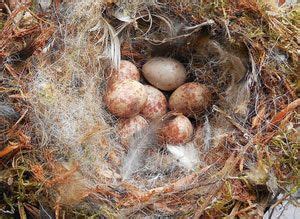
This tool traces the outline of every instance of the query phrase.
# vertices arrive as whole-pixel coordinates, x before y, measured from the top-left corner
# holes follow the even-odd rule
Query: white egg
[[[144,77],[154,86],[162,90],[166,91],[170,91],[175,89],[184,83],[186,79],[186,72],[185,68],[180,62],[176,60],[171,58],[161,57],[155,57],[146,62],[143,67],[142,70]]]
[[[158,133],[159,142],[163,144],[182,144],[188,142],[191,138],[193,134],[193,128],[192,124],[188,118],[183,115],[177,115],[177,116],[167,119],[159,130]]]
[[[110,112],[115,115],[121,117],[130,117],[138,114],[142,109],[147,99],[147,94],[143,84],[137,81],[133,80],[123,80],[125,81],[115,83],[108,87],[107,92],[104,99],[107,107]]]
[[[130,142],[130,141],[134,135],[148,126],[148,122],[142,116],[138,115],[135,116],[130,118],[125,119],[121,119],[118,121],[117,128],[117,132],[120,138],[121,144],[125,145],[123,146],[128,146]]]
[[[169,106],[171,110],[182,113],[187,116],[196,116],[200,113],[202,112],[209,107],[212,101],[212,95],[210,91],[205,85],[199,83],[193,82],[189,82],[191,83],[186,83],[182,85],[173,92],[169,100]]]
[[[148,98],[141,112],[141,116],[142,114],[146,119],[153,120],[157,119],[163,116],[167,111],[167,102],[166,98],[162,92],[152,86],[149,85],[145,85],[145,89],[147,93],[148,97]]]

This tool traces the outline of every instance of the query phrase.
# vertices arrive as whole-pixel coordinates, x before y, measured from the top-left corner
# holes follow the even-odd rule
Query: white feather
[[[207,116],[205,117],[204,130],[204,150],[207,151],[209,150],[212,144],[211,145],[212,135],[211,126]]]
[[[150,126],[150,127],[139,132],[134,135],[129,145],[129,149],[128,153],[124,159],[123,164],[121,167],[121,174],[124,180],[126,180],[130,179],[132,174],[136,172],[142,167],[142,163],[145,158],[144,154],[147,149],[155,144],[155,136],[154,132],[153,127]]]
[[[189,143],[191,144],[177,146],[171,145],[167,145],[167,150],[172,154],[175,159],[177,159],[180,165],[189,170],[192,170],[200,163],[199,156],[197,149],[195,148],[193,144]]]

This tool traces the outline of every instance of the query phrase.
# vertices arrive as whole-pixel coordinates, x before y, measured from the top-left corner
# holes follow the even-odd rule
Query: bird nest
[[[269,5],[262,5],[255,1],[160,1],[81,1],[56,3],[42,13],[27,6],[18,7],[11,13],[2,30],[2,34],[9,37],[1,41],[5,93],[0,111],[3,121],[3,141],[6,146],[1,152],[1,157],[6,157],[5,163],[11,162],[11,152],[26,148],[14,156],[12,171],[25,170],[19,177],[33,183],[34,196],[29,190],[27,185],[21,184],[26,198],[35,197],[27,205],[24,197],[20,208],[25,212],[33,212],[34,206],[38,206],[43,214],[50,214],[53,210],[56,216],[80,214],[110,217],[129,216],[135,217],[156,216],[222,216],[263,215],[278,193],[290,194],[299,181],[299,170],[297,164],[298,148],[296,130],[297,115],[296,110],[300,103],[295,88],[298,46],[296,37],[297,29],[293,22],[294,10],[284,14]],[[149,127],[135,134],[127,148],[122,147],[116,128],[117,118],[110,114],[105,105],[103,99],[111,72],[119,69],[120,59],[132,61],[140,70],[147,60],[155,56],[170,57],[180,61],[186,68],[189,82],[198,82],[207,86],[213,94],[213,104],[206,111],[193,116],[192,122],[195,129],[192,140],[186,144],[161,147],[156,142],[156,131],[165,118],[152,122]],[[174,112],[169,112],[167,118],[174,116]],[[172,93],[166,92],[167,97]]]

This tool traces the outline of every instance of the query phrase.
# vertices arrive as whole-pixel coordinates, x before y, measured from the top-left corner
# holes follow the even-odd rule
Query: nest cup
[[[94,60],[79,60],[80,56],[73,58],[73,54],[82,50],[80,46],[74,48],[70,46],[62,55],[60,50],[55,52],[63,58],[55,63],[56,68],[38,65],[33,88],[33,105],[41,122],[39,132],[43,130],[42,136],[47,138],[43,144],[47,148],[57,148],[54,162],[62,169],[70,172],[76,163],[76,170],[68,181],[68,186],[60,185],[54,186],[54,190],[61,198],[61,203],[67,205],[77,204],[93,193],[99,191],[98,197],[104,191],[112,193],[108,199],[107,204],[114,208],[113,200],[117,199],[117,202],[126,213],[134,210],[135,203],[148,196],[154,200],[164,192],[165,200],[161,203],[167,203],[175,195],[184,196],[186,192],[199,186],[200,173],[215,162],[214,158],[207,159],[218,150],[220,155],[229,151],[224,144],[225,137],[234,133],[232,125],[210,107],[206,111],[193,115],[191,119],[194,127],[202,126],[187,144],[175,145],[167,145],[163,150],[157,141],[156,132],[164,120],[155,121],[134,135],[129,144],[128,150],[120,145],[115,129],[115,124],[118,119],[109,113],[103,103],[103,97],[111,69],[117,69],[118,62],[107,62],[107,60],[95,60],[91,51],[86,52],[87,57]],[[144,36],[131,29],[130,24],[113,37],[119,39],[116,43],[120,43],[121,57],[108,56],[111,60],[126,59],[131,61],[141,70],[142,65],[151,57],[169,57],[180,61],[185,67],[188,73],[186,82],[198,82],[206,85],[213,93],[213,104],[228,112],[237,111],[236,107],[245,107],[240,114],[240,119],[245,119],[249,100],[248,86],[246,77],[247,57],[233,55],[231,47],[218,41],[225,40],[225,36],[218,33],[213,34],[215,22],[207,22],[201,25],[190,26],[187,21],[179,26],[179,21],[163,12],[161,16],[169,16],[167,21],[153,17],[153,23],[143,20],[136,20],[142,28],[150,28],[149,33]],[[107,28],[116,29],[121,22],[113,16],[106,15],[104,19],[111,22],[109,27],[102,27],[104,32]],[[69,39],[71,46],[80,33],[85,33],[87,27],[78,27],[76,34],[70,34]],[[120,189],[127,193],[128,203],[123,203],[119,193]],[[107,44],[93,48],[95,52],[107,50]],[[93,40],[82,41],[82,44],[87,43],[87,47],[93,44]],[[159,212],[166,213],[164,207],[156,207]],[[216,171],[216,167],[206,170],[207,174]],[[171,208],[173,212],[178,212],[175,202]],[[173,91],[164,91],[165,96],[169,97]],[[192,206],[191,200],[185,205]],[[107,13],[114,10],[108,7]],[[132,38],[125,38],[127,33]],[[142,82],[148,83],[143,77]],[[201,181],[206,178],[203,174]],[[79,191],[73,194],[74,190]]]

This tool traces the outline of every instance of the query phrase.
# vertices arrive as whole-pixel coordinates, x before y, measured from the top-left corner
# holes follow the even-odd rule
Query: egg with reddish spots
[[[205,85],[195,82],[189,82],[191,83],[186,83],[182,85],[174,91],[170,97],[169,102],[169,106],[172,111],[180,112],[189,117],[193,117],[207,109],[210,105],[212,101],[212,95],[209,89]]]
[[[119,135],[121,144],[127,147],[134,136],[134,134],[138,133],[139,132],[148,126],[148,123],[146,119],[139,115],[137,115],[135,116],[130,118],[124,119],[120,119],[117,124],[117,134]]]
[[[160,143],[165,144],[180,144],[187,143],[191,138],[193,134],[193,128],[192,124],[188,118],[183,115],[178,115],[167,119],[167,121],[164,121],[162,126],[158,131],[158,138]]]
[[[123,80],[125,81],[115,83],[108,87],[104,100],[109,111],[114,115],[121,117],[130,117],[138,114],[142,109],[147,99],[147,94],[143,84],[137,81],[133,80]]]
[[[141,112],[141,116],[142,114],[146,119],[153,120],[157,119],[161,117],[166,114],[167,110],[167,102],[166,98],[163,93],[154,87],[149,85],[146,85],[144,86],[148,97],[146,102]]]
[[[171,58],[161,57],[156,57],[151,59],[144,64],[142,68],[142,73],[149,83],[158,88],[165,91],[170,91],[175,89],[184,83],[186,79],[186,72],[185,68],[180,62],[176,60]]]
[[[119,70],[112,70],[111,74],[109,75],[108,86],[110,86],[115,83],[118,82],[125,80],[129,80],[127,79],[139,81],[140,79],[141,74],[140,73],[136,66],[131,62],[126,60],[121,60]]]

